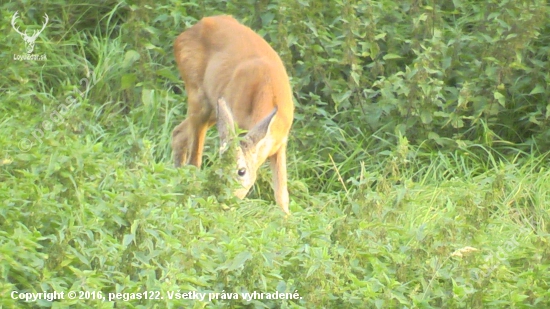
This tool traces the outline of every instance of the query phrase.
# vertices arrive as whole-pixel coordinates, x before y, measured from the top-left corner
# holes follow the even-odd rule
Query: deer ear
[[[255,146],[262,140],[267,136],[270,130],[270,127],[277,112],[278,108],[275,106],[271,113],[264,118],[254,127],[247,133],[245,137],[251,144]]]
[[[217,104],[217,127],[219,135],[220,141],[220,147],[223,149],[235,135],[235,126],[233,116],[227,105],[227,103],[223,97],[219,97]]]

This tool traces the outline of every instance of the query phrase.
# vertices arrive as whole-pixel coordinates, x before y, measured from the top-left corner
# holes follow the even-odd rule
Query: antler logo
[[[18,12],[16,11],[12,18],[11,23],[12,26],[14,30],[22,36],[24,40],[27,53],[29,54],[33,52],[35,44],[35,42],[38,36],[45,28],[49,20],[48,15],[46,14],[44,15],[45,21],[42,27],[39,31],[33,30],[33,34],[30,36],[26,34],[27,30],[26,29],[24,34],[16,27],[15,22],[17,20],[18,16]]]

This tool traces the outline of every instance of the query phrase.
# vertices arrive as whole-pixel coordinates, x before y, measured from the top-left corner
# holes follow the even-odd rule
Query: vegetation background
[[[0,308],[546,308],[550,307],[550,170],[550,12],[547,1],[474,0],[432,1],[407,0],[352,1],[262,0],[257,1],[173,0],[32,1],[21,0],[0,3],[1,62],[0,90]],[[263,169],[251,195],[243,201],[232,199],[217,179],[216,130],[209,131],[204,169],[173,169],[170,156],[170,132],[184,117],[187,100],[172,57],[173,38],[203,16],[229,13],[262,34],[280,54],[291,76],[297,112],[288,151],[292,217],[285,219],[273,201],[268,170]],[[157,291],[166,297],[161,300],[106,301],[94,299],[25,302],[11,297],[11,292],[84,291],[106,294]],[[275,292],[300,293],[300,300],[227,300],[168,300],[169,291],[210,293]],[[11,20],[16,10],[20,17],[16,22],[22,31],[39,30],[46,12],[50,22],[37,39],[34,53],[47,55],[47,61],[15,61],[16,55],[25,54],[24,40],[12,29]]]

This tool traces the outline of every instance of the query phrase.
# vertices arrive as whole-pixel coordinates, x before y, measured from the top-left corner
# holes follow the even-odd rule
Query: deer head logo
[[[14,30],[22,36],[24,40],[27,53],[32,53],[34,49],[35,43],[36,40],[38,36],[45,28],[47,24],[49,19],[47,14],[44,15],[45,21],[42,27],[39,31],[33,30],[33,34],[30,36],[26,34],[27,31],[25,29],[25,33],[21,32],[15,24],[16,19],[17,20],[18,16],[18,12],[16,11],[12,18],[11,23],[12,26]]]

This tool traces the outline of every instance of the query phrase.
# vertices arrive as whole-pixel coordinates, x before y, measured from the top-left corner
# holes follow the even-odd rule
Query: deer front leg
[[[270,157],[270,163],[272,171],[273,181],[273,187],[276,201],[284,213],[288,215],[290,214],[289,207],[289,195],[287,185],[287,177],[286,154],[286,142],[280,148],[277,153]]]

